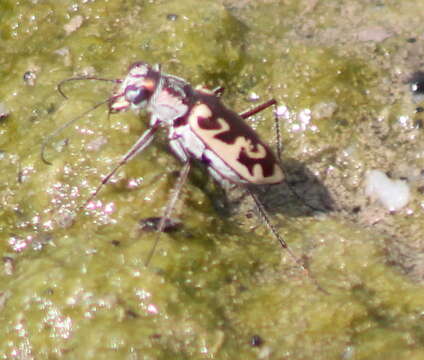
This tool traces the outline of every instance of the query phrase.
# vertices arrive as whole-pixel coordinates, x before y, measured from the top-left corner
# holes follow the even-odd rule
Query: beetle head
[[[128,74],[122,81],[110,99],[109,104],[110,113],[115,113],[128,110],[130,108],[137,112],[141,110],[147,106],[156,88],[159,77],[159,72],[155,70],[148,64],[141,62],[137,62],[130,66]]]

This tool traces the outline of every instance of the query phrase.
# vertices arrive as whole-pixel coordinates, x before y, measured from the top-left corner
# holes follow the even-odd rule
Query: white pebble
[[[0,120],[3,119],[7,118],[9,116],[10,112],[8,108],[5,104],[0,102]]]
[[[410,199],[410,190],[408,185],[405,181],[399,180],[393,180],[387,177],[385,173],[379,170],[372,170],[367,172],[365,182],[365,192],[367,196],[378,201],[390,211],[397,211],[406,205]]]

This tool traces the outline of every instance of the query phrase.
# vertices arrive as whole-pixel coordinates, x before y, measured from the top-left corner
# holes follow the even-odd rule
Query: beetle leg
[[[146,130],[139,138],[137,141],[115,166],[102,180],[96,189],[85,202],[81,208],[84,209],[95,197],[99,192],[104,185],[108,183],[108,182],[116,172],[136,155],[140,153],[150,144],[153,139],[155,133],[159,127],[159,122],[155,125]]]
[[[269,107],[277,104],[277,101],[274,99],[270,99],[270,100],[251,109],[243,112],[239,114],[243,119],[245,119],[258,113]]]
[[[166,206],[165,211],[161,219],[158,227],[155,241],[146,259],[145,265],[148,266],[150,262],[157,247],[161,234],[165,228],[166,224],[169,220],[172,213],[175,207],[175,205],[180,195],[182,189],[187,180],[191,165],[189,160],[185,162],[181,170],[178,178],[174,188],[172,192],[172,195]]]
[[[212,88],[212,92],[218,97],[221,97],[224,92],[225,88],[221,86],[219,86],[213,89]]]
[[[275,99],[270,99],[270,100],[257,106],[252,109],[243,112],[239,114],[243,119],[245,119],[258,113],[262,111],[271,106],[275,106],[276,108],[277,102]],[[276,154],[279,161],[281,167],[283,168],[282,165],[282,161],[281,157],[282,147],[280,127],[278,113],[277,115],[277,111],[274,111],[275,119],[275,123],[276,141],[277,149]]]
[[[318,290],[328,295],[328,291],[323,288],[318,282],[315,277],[313,277],[309,270],[305,267],[304,263],[296,256],[287,244],[285,240],[279,234],[274,226],[271,222],[267,211],[262,203],[254,192],[247,186],[245,188],[254,201],[255,204],[258,210],[260,215],[264,221],[269,230],[274,236],[278,241],[283,249],[287,252],[297,265],[302,269],[305,274],[314,284]]]

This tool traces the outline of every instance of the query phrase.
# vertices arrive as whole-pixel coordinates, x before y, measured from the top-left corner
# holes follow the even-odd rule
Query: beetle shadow
[[[280,184],[270,185],[252,185],[247,189],[242,186],[235,185],[228,189],[224,189],[221,185],[214,181],[215,186],[205,186],[205,177],[201,175],[204,171],[203,165],[194,164],[190,180],[197,186],[201,187],[211,201],[212,205],[219,216],[226,219],[230,218],[236,212],[244,212],[248,215],[253,211],[258,212],[257,208],[252,201],[249,191],[253,192],[255,196],[270,216],[279,213],[289,217],[303,217],[314,216],[317,212],[328,213],[336,209],[335,202],[326,188],[318,178],[302,163],[293,159],[284,159],[284,172],[287,180]],[[140,220],[140,227],[142,231],[148,231],[157,230],[161,217],[153,217]],[[163,232],[170,232],[179,228],[182,224],[174,219],[170,219]],[[174,230],[174,223],[177,225]]]
[[[249,186],[249,190],[253,192],[269,214],[280,213],[290,217],[298,217],[313,216],[316,212],[329,213],[336,209],[335,203],[330,193],[320,180],[302,163],[293,159],[284,159],[284,171],[286,178],[282,184],[255,186]],[[235,195],[231,189],[226,191],[226,194],[219,204],[215,203],[217,211],[223,216],[228,216],[235,209],[243,208],[242,202],[250,197],[247,191],[241,188],[242,192],[237,191]]]
[[[302,163],[294,159],[285,159],[284,164],[284,170],[286,179],[284,183],[274,186],[268,191],[264,192],[258,188],[258,196],[261,202],[263,203],[270,213],[280,212],[289,216],[312,216],[316,212],[328,213],[334,211],[336,207],[335,202],[329,191],[316,175]]]

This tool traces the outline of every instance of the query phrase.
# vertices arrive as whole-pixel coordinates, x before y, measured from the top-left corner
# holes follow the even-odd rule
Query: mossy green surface
[[[267,194],[275,223],[297,257],[306,257],[311,274],[330,294],[320,292],[312,282],[255,219],[245,219],[246,207],[235,207],[231,217],[215,204],[223,197],[201,169],[195,168],[174,214],[183,224],[179,231],[163,235],[149,268],[143,264],[157,235],[139,230],[139,219],[161,215],[181,164],[169,153],[164,135],[128,165],[94,199],[95,209],[78,210],[106,174],[146,128],[146,118],[127,113],[107,117],[107,109],[97,109],[50,141],[45,156],[53,165],[45,165],[40,158],[41,143],[55,129],[109,96],[113,88],[108,83],[88,81],[66,83],[64,88],[70,99],[64,100],[55,89],[60,80],[79,74],[94,73],[100,77],[118,78],[124,76],[128,65],[137,60],[162,64],[165,71],[198,83],[227,86],[223,101],[240,111],[252,105],[247,100],[253,92],[265,100],[273,96],[292,112],[282,128],[286,147],[285,158],[295,158],[308,164],[316,160],[347,174],[339,177],[351,181],[368,158],[375,162],[364,143],[362,126],[387,105],[378,88],[385,71],[365,55],[348,55],[338,47],[292,41],[296,17],[304,10],[297,1],[252,2],[176,1],[121,1],[0,3],[0,100],[11,112],[0,124],[0,251],[3,259],[0,275],[0,359],[39,359],[420,359],[424,357],[422,315],[424,308],[424,289],[391,266],[386,253],[389,236],[332,214],[312,217],[306,212],[291,217],[289,209],[303,205],[281,197],[282,191],[271,188]],[[304,132],[294,131],[299,113],[318,104],[336,104],[336,110],[307,126]],[[273,139],[273,113],[268,110],[249,120],[266,141]],[[335,1],[315,9],[323,28],[332,24],[339,4]],[[331,163],[338,150],[353,147],[358,149],[354,163]],[[81,14],[82,25],[67,33],[64,26]],[[36,74],[35,86],[25,83],[22,76],[29,70]],[[263,343],[256,347],[250,344],[253,335],[259,335]],[[397,218],[399,226],[410,227],[405,218]],[[398,48],[396,43],[388,43],[385,50]],[[382,10],[392,14],[391,6]]]

